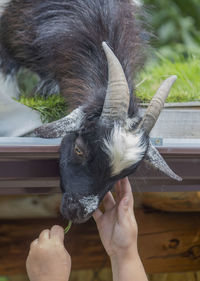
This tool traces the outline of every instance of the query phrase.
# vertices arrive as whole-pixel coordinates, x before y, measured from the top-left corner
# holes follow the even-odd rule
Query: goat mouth
[[[74,223],[83,223],[90,219],[95,210],[98,208],[99,204],[99,197],[97,196],[92,195],[83,197],[78,200],[77,198],[75,199],[71,197],[64,193],[60,209],[63,218],[71,221]]]
[[[72,223],[77,224],[81,224],[86,222],[91,218],[93,213],[95,210],[91,213],[86,215],[81,215],[81,211],[79,215],[76,214],[75,216],[70,214],[66,209],[61,207],[61,213],[64,219],[70,221],[72,221]]]

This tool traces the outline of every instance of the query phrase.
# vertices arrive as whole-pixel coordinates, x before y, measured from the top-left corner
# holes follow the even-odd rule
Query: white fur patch
[[[78,201],[82,204],[80,205],[83,205],[86,213],[89,214],[95,210],[97,209],[99,202],[99,197],[97,196],[92,195],[90,196],[84,197]]]
[[[138,116],[136,116],[132,118],[127,118],[126,120],[125,129],[127,130],[131,130],[134,128],[132,127],[137,127],[137,126],[141,120],[141,119],[139,114]]]
[[[142,133],[134,134],[115,124],[111,134],[108,139],[104,139],[104,151],[108,154],[110,161],[110,166],[112,170],[112,176],[119,174],[125,169],[129,168],[131,166],[141,160],[144,154],[146,149],[145,145],[141,146],[141,141]]]

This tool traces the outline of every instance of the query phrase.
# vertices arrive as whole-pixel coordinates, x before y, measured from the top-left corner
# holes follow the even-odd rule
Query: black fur
[[[131,93],[134,89],[133,79],[139,68],[143,63],[145,46],[144,34],[141,30],[141,22],[137,20],[138,14],[138,9],[131,0],[27,0],[12,0],[8,5],[1,18],[0,25],[0,45],[1,67],[5,74],[14,73],[18,68],[22,66],[30,69],[38,74],[44,82],[40,88],[41,93],[46,93],[50,92],[51,85],[57,83],[60,88],[61,94],[65,96],[67,100],[74,104],[87,102],[89,108],[101,107],[104,100],[107,86],[107,61],[101,45],[102,41],[106,41],[112,49],[120,61],[125,72]],[[131,94],[131,103],[130,114],[135,113],[136,107]]]
[[[135,171],[140,162],[136,163],[116,176],[112,177],[108,156],[102,148],[104,143],[103,139],[107,138],[112,132],[112,126],[107,127],[98,120],[102,110],[108,83],[107,59],[102,48],[102,42],[106,41],[120,61],[127,79],[130,91],[129,118],[137,114],[137,104],[133,94],[134,88],[133,80],[144,60],[145,40],[145,33],[141,27],[141,23],[138,19],[138,9],[131,0],[11,0],[0,19],[0,66],[5,75],[16,73],[20,67],[25,67],[37,73],[41,79],[39,89],[43,94],[52,93],[59,86],[61,94],[73,105],[82,104],[86,115],[81,128],[78,132],[72,132],[64,137],[61,147],[60,159],[61,188],[64,193],[61,210],[65,217],[76,222],[83,222],[89,218],[97,206],[92,209],[86,210],[88,206],[80,202],[84,197],[91,198],[98,197],[98,204],[105,194],[117,180]],[[79,157],[75,151],[77,141],[82,143],[84,155]],[[148,137],[143,131],[143,138],[140,145],[148,148]]]

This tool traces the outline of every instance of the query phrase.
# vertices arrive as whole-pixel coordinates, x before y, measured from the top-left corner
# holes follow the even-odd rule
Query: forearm
[[[113,277],[113,281],[139,281],[137,280],[144,281],[148,281],[145,271],[139,256],[138,254],[135,255],[129,258],[111,258],[111,262]]]

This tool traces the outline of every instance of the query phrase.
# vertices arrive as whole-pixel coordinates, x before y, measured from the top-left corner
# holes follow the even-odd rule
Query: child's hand
[[[38,239],[34,240],[31,244],[29,254],[26,263],[27,271],[30,281],[67,281],[69,278],[71,267],[71,258],[64,246],[64,231],[62,227],[54,225],[50,230],[43,230],[40,235]]]
[[[105,213],[103,213],[98,208],[93,215],[94,218],[97,224],[101,240],[107,253],[111,258],[115,257],[124,259],[125,258],[132,258],[133,256],[138,254],[137,249],[137,232],[138,234],[137,225],[133,210],[133,199],[131,187],[127,177],[117,183],[116,188],[116,202],[111,193],[112,192],[107,193],[103,200],[103,204],[105,209]]]

